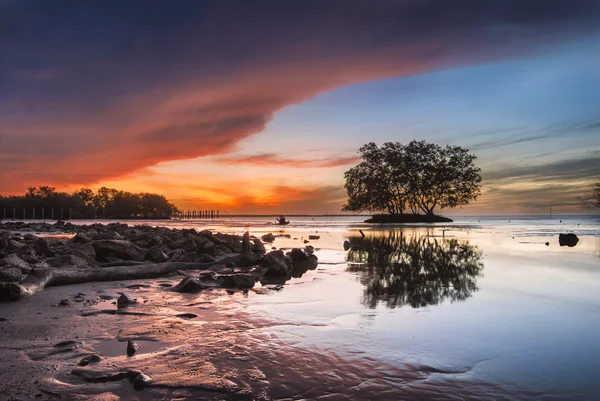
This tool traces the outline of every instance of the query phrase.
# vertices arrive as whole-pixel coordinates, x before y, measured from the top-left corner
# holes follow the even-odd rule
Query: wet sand
[[[318,268],[288,282],[280,291],[261,287],[231,294],[221,289],[190,295],[169,291],[182,277],[152,280],[88,284],[50,288],[18,302],[0,305],[0,316],[9,319],[0,323],[0,395],[22,399],[89,399],[99,394],[106,399],[341,399],[538,399],[543,400],[592,399],[598,388],[594,372],[598,372],[600,351],[595,340],[600,324],[596,318],[600,307],[600,260],[596,235],[589,226],[581,230],[581,243],[575,248],[559,247],[552,238],[559,229],[478,227],[447,228],[447,232],[405,228],[406,247],[412,237],[428,236],[445,244],[454,239],[480,250],[481,271],[469,271],[469,265],[457,264],[463,283],[474,282],[469,291],[454,299],[443,285],[438,292],[425,291],[426,298],[414,298],[418,292],[404,292],[400,298],[391,278],[404,274],[393,255],[382,266],[397,266],[390,270],[381,270],[382,256],[372,259],[373,248],[355,257],[343,248],[343,240],[360,237],[355,228],[316,228],[308,227],[286,229],[292,238],[279,238],[273,243],[280,249],[295,245],[310,232],[319,231],[320,239],[312,242],[321,261]],[[136,392],[126,373],[132,371],[146,373],[152,380],[146,388]],[[121,311],[112,303],[122,290],[140,302]],[[389,238],[390,229],[364,228],[368,238]],[[101,353],[101,361],[84,367],[76,365],[86,354]],[[127,339],[140,343],[140,349],[133,357],[126,357]],[[415,289],[431,288],[430,282],[412,281]],[[448,245],[442,245],[441,256],[456,254]],[[68,306],[57,305],[65,298],[72,300]],[[386,292],[372,286],[380,280]],[[120,376],[123,380],[92,382]],[[418,306],[406,301],[420,299]],[[252,232],[260,236],[259,226]],[[57,347],[63,341],[74,341]]]

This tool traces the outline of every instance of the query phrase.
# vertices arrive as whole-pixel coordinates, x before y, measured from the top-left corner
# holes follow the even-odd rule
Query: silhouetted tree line
[[[456,239],[438,239],[433,237],[416,235],[408,236],[401,231],[392,231],[387,236],[367,237],[353,237],[349,239],[351,246],[347,256],[349,264],[348,271],[358,273],[359,279],[364,286],[363,305],[374,309],[381,301],[391,308],[409,305],[415,308],[438,304],[447,299],[451,301],[461,301],[470,297],[472,293],[478,290],[477,279],[482,274],[483,266],[481,261],[482,253],[477,247]]]
[[[43,207],[45,214],[45,218],[51,218],[51,209],[54,209],[54,218],[60,218],[59,210],[63,209],[65,218],[68,217],[67,211],[71,209],[71,218],[105,218],[116,219],[139,218],[169,218],[178,209],[162,195],[149,193],[134,193],[102,187],[95,194],[90,188],[83,188],[72,193],[60,192],[53,187],[45,186],[39,187],[30,187],[23,196],[0,196],[0,214],[6,207],[7,217],[11,217],[14,209],[18,218],[22,218],[24,208],[27,212],[27,218],[31,218],[32,209],[36,208],[36,217],[40,219]]]

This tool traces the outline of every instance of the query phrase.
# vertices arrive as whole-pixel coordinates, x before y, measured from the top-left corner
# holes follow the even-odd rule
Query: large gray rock
[[[238,273],[234,274],[219,275],[219,277],[223,282],[223,286],[229,288],[248,289],[253,288],[256,282],[256,278],[254,275],[247,273]]]
[[[169,243],[169,247],[172,249],[182,249],[187,252],[191,252],[195,253],[197,252],[197,248],[196,244],[193,239],[189,238],[179,238],[170,242]]]
[[[92,245],[95,249],[98,261],[105,261],[112,257],[115,257],[124,260],[128,260],[143,261],[144,257],[144,253],[142,249],[138,247],[134,244],[128,241],[122,240],[99,240],[93,242]]]
[[[73,243],[80,244],[84,244],[92,242],[92,239],[90,238],[86,235],[82,233],[78,233],[72,238]]]
[[[195,241],[197,249],[197,253],[200,254],[205,254],[214,255],[216,251],[216,249],[215,244],[208,240],[209,239],[201,238],[196,238]]]
[[[262,253],[262,254],[266,253],[266,249],[264,245],[260,239],[256,238],[253,239],[252,251],[258,253]]]
[[[24,277],[24,275],[21,270],[21,269],[14,267],[8,267],[10,268],[6,268],[0,269],[0,282],[17,282],[21,281]]]
[[[36,253],[41,256],[46,257],[51,257],[55,255],[54,251],[50,249],[49,242],[46,238],[36,238],[34,241],[34,245]]]
[[[274,234],[270,233],[263,235],[261,238],[264,242],[271,243],[275,241],[275,237]]]
[[[15,254],[10,254],[4,258],[2,263],[5,267],[6,268],[18,268],[22,270],[26,270],[30,269],[30,264],[25,261]]]
[[[318,260],[317,256],[313,254],[313,247],[308,247],[304,250],[296,248],[292,249],[288,254],[292,262],[292,277],[301,277],[306,271],[310,270],[314,270],[318,264]]]
[[[175,288],[176,291],[182,293],[192,293],[199,292],[207,288],[205,285],[201,283],[199,279],[191,276],[188,276],[181,281]]]
[[[151,248],[155,246],[159,246],[163,245],[163,240],[157,235],[152,235],[150,236],[149,236],[147,241],[146,244],[146,248]]]
[[[160,247],[160,246],[155,245],[146,251],[145,258],[145,260],[148,260],[153,262],[160,263],[167,261],[169,258],[163,251]]]
[[[71,251],[71,253],[77,256],[83,257],[84,254],[87,259],[97,260],[96,259],[96,253],[95,249],[90,242],[85,244],[79,244],[75,246],[74,250]]]
[[[261,266],[267,269],[266,276],[290,276],[292,271],[292,263],[291,259],[287,256],[281,250],[277,250],[266,254],[260,262]]]
[[[90,266],[89,262],[84,258],[71,254],[66,255],[59,255],[52,258],[49,258],[44,261],[50,265],[50,266],[58,268],[67,267],[75,267],[81,269],[89,268]]]

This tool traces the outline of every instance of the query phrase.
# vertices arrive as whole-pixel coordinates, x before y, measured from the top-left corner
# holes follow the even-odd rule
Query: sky
[[[476,155],[483,177],[481,198],[469,205],[443,214],[546,214],[551,205],[555,213],[583,213],[578,197],[600,178],[600,0],[413,0],[165,1],[0,0],[0,194],[22,194],[29,186],[50,185],[62,190],[107,186],[124,190],[162,193],[183,209],[218,209],[233,213],[339,213],[345,200],[343,172],[359,162],[357,148],[368,142],[423,140],[466,147]]]

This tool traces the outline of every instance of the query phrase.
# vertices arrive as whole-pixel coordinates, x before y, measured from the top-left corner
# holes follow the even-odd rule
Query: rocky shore
[[[40,223],[7,222],[0,224],[0,301],[13,301],[32,294],[46,287],[89,282],[126,280],[163,277],[177,274],[186,276],[175,289],[180,292],[195,292],[217,287],[223,288],[246,289],[252,288],[257,282],[281,284],[293,277],[297,277],[308,270],[316,268],[318,261],[310,245],[302,249],[296,248],[286,253],[280,250],[267,251],[262,241],[246,232],[243,236],[217,233],[207,230],[199,232],[193,229],[173,229],[145,226],[131,226],[119,223],[107,224],[78,225],[59,221],[54,224]]]

